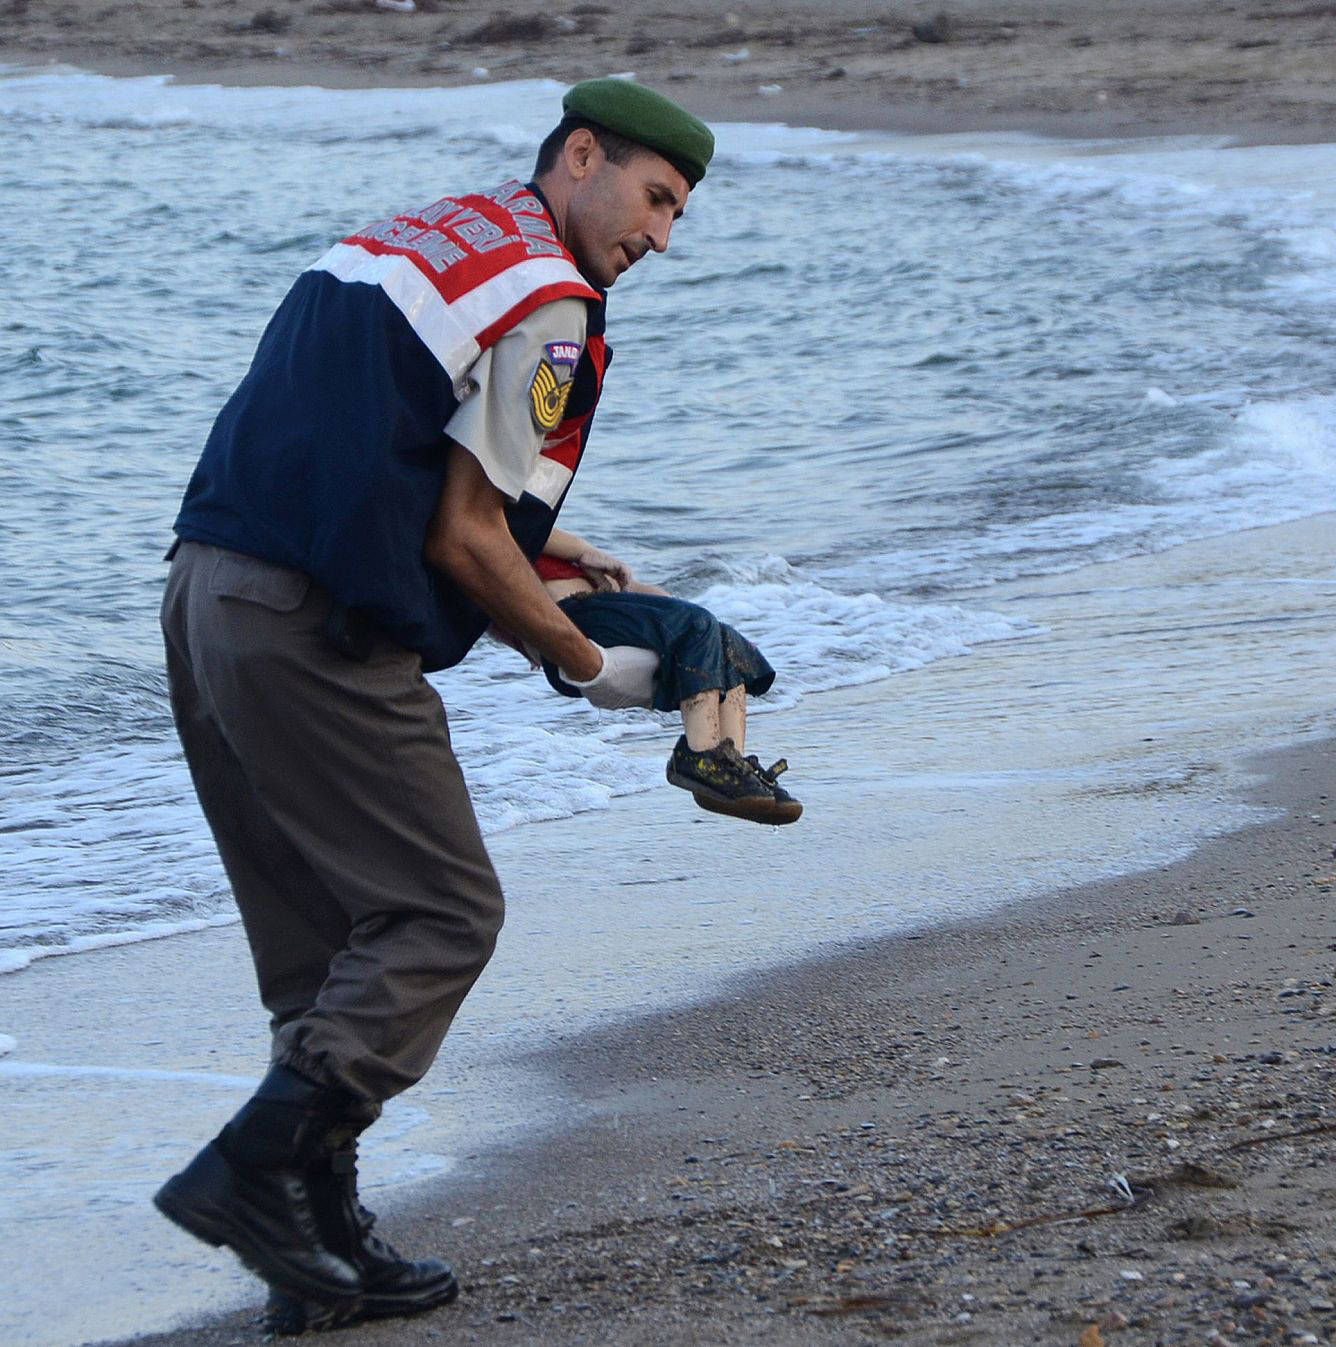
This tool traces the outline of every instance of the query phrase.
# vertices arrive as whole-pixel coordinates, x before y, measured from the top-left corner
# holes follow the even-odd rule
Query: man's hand
[[[620,591],[628,589],[634,578],[629,566],[602,549],[588,545],[574,558],[574,562],[597,591]]]
[[[602,709],[619,709],[651,706],[653,699],[653,679],[659,664],[659,657],[652,651],[632,646],[601,647],[594,643],[603,658],[603,665],[596,677],[579,683],[562,672],[561,677],[579,690],[591,704]]]

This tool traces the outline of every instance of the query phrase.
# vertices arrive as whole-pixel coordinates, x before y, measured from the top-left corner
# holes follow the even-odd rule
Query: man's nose
[[[666,252],[673,223],[672,215],[666,213],[652,218],[646,232],[650,247],[655,251],[661,253]]]

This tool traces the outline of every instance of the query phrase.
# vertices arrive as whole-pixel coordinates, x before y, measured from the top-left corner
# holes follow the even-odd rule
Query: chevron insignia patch
[[[536,427],[545,433],[552,431],[561,423],[572,388],[574,372],[581,350],[579,344],[560,342],[547,344],[532,377],[529,393],[531,413]]]

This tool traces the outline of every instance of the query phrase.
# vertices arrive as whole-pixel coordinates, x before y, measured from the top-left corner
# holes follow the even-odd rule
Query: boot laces
[[[355,1143],[350,1143],[333,1152],[330,1157],[330,1168],[339,1179],[342,1199],[359,1235],[363,1253],[391,1262],[405,1262],[402,1256],[389,1243],[372,1232],[378,1217],[360,1202],[357,1195],[357,1155]]]
[[[755,773],[768,785],[773,786],[777,785],[777,778],[788,769],[788,764],[785,758],[778,759],[768,767],[762,766],[757,755],[753,754],[746,756],[745,760]]]
[[[356,1204],[357,1223],[360,1230],[364,1247],[377,1256],[387,1261],[402,1263],[407,1261],[390,1243],[372,1232],[377,1219],[376,1215],[359,1202]]]

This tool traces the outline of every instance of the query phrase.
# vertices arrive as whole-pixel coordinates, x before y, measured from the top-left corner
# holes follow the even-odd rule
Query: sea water
[[[368,1183],[383,1186],[446,1167],[515,1126],[569,1120],[583,1105],[530,1073],[519,1055],[557,1035],[714,987],[724,973],[831,941],[976,913],[1051,886],[1159,861],[1241,817],[1209,779],[1226,750],[1317,728],[1329,706],[1336,450],[1335,146],[1236,149],[1208,139],[1064,145],[1021,137],[898,138],[726,124],[718,156],[664,257],[649,257],[611,293],[610,338],[618,351],[592,444],[563,521],[746,629],[780,669],[753,736],[793,755],[809,817],[779,834],[703,817],[661,781],[672,721],[563,702],[505,651],[486,645],[435,681],[512,903],[504,944],[428,1082],[391,1106],[366,1146]],[[0,564],[0,968],[119,943],[118,952],[52,961],[3,982],[0,1081],[8,1109],[0,1192],[32,1258],[51,1269],[97,1255],[96,1287],[34,1286],[28,1265],[0,1266],[0,1337],[55,1345],[161,1325],[181,1313],[253,1294],[248,1282],[155,1217],[146,1195],[246,1091],[264,1051],[239,937],[157,944],[144,938],[236,920],[166,714],[156,617],[172,516],[205,434],[291,279],[342,234],[406,207],[525,174],[560,95],[552,83],[409,91],[215,89],[51,71],[0,70]]]
[[[726,125],[704,190],[693,195],[667,256],[650,258],[611,292],[609,334],[617,352],[595,438],[563,521],[748,630],[781,672],[770,706],[900,673],[1028,632],[1029,623],[989,607],[988,585],[1336,508],[1336,401],[1332,388],[1336,262],[1329,227],[1336,150],[1222,151],[1207,141],[1091,146],[1083,157],[1012,136],[973,153],[959,140],[889,140],[771,126]],[[231,919],[226,890],[169,725],[155,621],[173,512],[212,417],[242,374],[266,319],[296,274],[342,234],[388,213],[528,172],[532,147],[552,119],[560,86],[539,82],[457,90],[225,89],[10,68],[0,76],[0,294],[0,583],[0,967],[19,968],[36,956]],[[555,697],[507,651],[485,645],[439,684],[486,831],[592,809],[659,783],[661,766],[626,745],[668,729],[637,714],[601,715]]]

